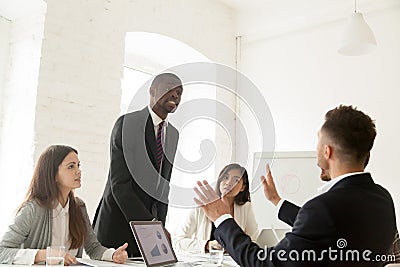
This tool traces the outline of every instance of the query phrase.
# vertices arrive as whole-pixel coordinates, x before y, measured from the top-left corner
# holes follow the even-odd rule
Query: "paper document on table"
[[[209,259],[209,254],[202,254],[189,253],[185,254],[178,254],[176,255],[179,262],[192,263],[203,263],[208,261]]]
[[[227,255],[224,255],[223,264],[223,266],[227,266],[238,267],[240,266],[233,260],[231,256]]]
[[[191,263],[195,265],[192,266],[214,266],[216,265],[209,264],[210,254],[208,253],[198,253],[200,254],[192,253],[188,253],[184,254],[177,254],[177,259],[178,257],[179,262]],[[224,255],[223,262],[223,266],[235,267],[239,267],[239,265],[234,261],[230,255]]]
[[[138,266],[144,266],[144,263],[142,262],[135,262],[131,260],[129,260],[123,264],[119,264],[112,262],[95,260],[89,259],[85,259],[77,258],[78,264],[80,266],[102,267],[119,267]]]

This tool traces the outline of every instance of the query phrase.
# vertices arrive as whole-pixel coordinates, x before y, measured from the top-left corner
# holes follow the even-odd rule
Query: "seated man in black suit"
[[[300,207],[286,200],[282,199],[278,193],[272,176],[269,169],[269,167],[267,164],[267,170],[266,185],[264,188],[264,192],[267,199],[278,208],[278,218],[292,227],[295,220],[300,209]],[[398,231],[396,231],[392,246],[387,253],[388,257],[386,261],[388,263],[400,263],[400,242],[399,235]],[[323,170],[321,170],[320,178],[324,181],[332,181],[331,177]],[[326,186],[326,184],[318,189],[319,193],[323,193]],[[369,159],[369,155],[365,161],[364,168],[367,166]],[[328,185],[329,188],[329,182]]]
[[[325,186],[325,192],[309,201],[299,209],[292,207],[296,214],[293,218],[293,230],[286,234],[285,238],[274,247],[263,250],[251,241],[229,215],[229,211],[224,198],[219,199],[214,191],[206,181],[198,182],[200,188],[195,190],[199,197],[195,200],[202,208],[208,217],[214,222],[216,227],[215,236],[217,240],[241,266],[375,266],[382,266],[388,251],[392,245],[396,230],[396,223],[393,200],[388,192],[382,187],[374,183],[370,174],[364,172],[364,164],[368,157],[376,135],[375,125],[370,117],[350,106],[340,106],[326,113],[325,121],[318,134],[317,157],[317,163],[321,170],[332,178]],[[265,192],[269,189],[268,182],[272,182],[272,175],[268,173],[269,178],[261,177]]]

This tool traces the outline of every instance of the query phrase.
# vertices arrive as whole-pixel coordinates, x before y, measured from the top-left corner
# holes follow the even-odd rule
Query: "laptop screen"
[[[178,261],[175,254],[170,243],[167,238],[163,227],[161,221],[131,221],[130,225],[143,258],[147,266],[157,266],[165,264],[174,263]]]

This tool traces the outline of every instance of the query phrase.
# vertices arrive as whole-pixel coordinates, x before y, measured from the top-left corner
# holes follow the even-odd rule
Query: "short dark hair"
[[[376,127],[374,121],[367,115],[352,106],[341,105],[329,111],[325,114],[325,121],[321,129],[334,143],[337,151],[342,160],[353,162],[360,162],[365,163],[373,146],[374,140],[376,136]]]
[[[248,174],[245,168],[238,164],[234,163],[233,163],[224,167],[219,174],[216,186],[216,191],[219,196],[223,195],[222,194],[219,187],[221,182],[223,178],[229,171],[233,169],[237,169],[240,170],[242,176],[241,177],[243,180],[244,190],[240,192],[235,196],[234,201],[236,204],[241,205],[251,201],[249,189],[249,181]]]
[[[166,79],[174,79],[178,80],[180,85],[182,85],[182,81],[181,80],[176,74],[170,73],[160,73],[162,74],[158,74],[153,80],[151,84],[151,87],[157,89],[162,82]]]

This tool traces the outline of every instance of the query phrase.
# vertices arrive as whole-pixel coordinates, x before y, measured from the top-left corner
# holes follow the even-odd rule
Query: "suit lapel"
[[[164,148],[164,153],[165,155],[163,161],[166,160],[170,160],[171,158],[170,152],[172,151],[172,147],[173,143],[172,140],[172,136],[170,132],[170,125],[169,123],[166,129],[166,132]]]
[[[148,152],[149,157],[151,157],[152,162],[155,167],[156,165],[156,141],[155,137],[154,126],[151,117],[147,111],[146,125],[145,130],[145,138],[147,145],[150,149]]]

